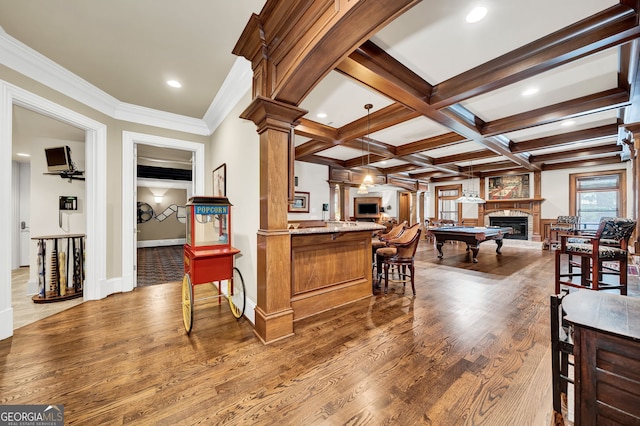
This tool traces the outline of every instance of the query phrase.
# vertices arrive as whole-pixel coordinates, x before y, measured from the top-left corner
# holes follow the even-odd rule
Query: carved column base
[[[268,344],[289,337],[293,335],[293,310],[289,309],[274,313],[268,314],[258,307],[255,310],[255,325],[254,332],[259,339],[265,344]]]

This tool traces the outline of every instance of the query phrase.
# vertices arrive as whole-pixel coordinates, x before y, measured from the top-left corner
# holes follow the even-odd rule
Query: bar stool
[[[556,252],[555,277],[555,290],[556,294],[560,293],[561,286],[565,286],[598,290],[619,289],[621,295],[627,295],[628,240],[635,229],[636,221],[624,218],[602,218],[599,227],[594,236],[581,236],[573,237],[565,235],[560,236],[560,246]],[[562,255],[568,255],[569,273],[562,273],[561,260]],[[603,280],[604,275],[619,275],[618,283],[610,283]],[[580,258],[580,263],[573,265],[572,256]],[[573,273],[572,266],[579,266],[579,273]],[[574,277],[580,277],[579,282],[572,281]],[[617,263],[617,270],[611,267]]]
[[[399,237],[405,230],[408,224],[406,220],[394,227],[387,233],[381,233],[377,235],[377,238],[372,238],[372,277],[374,268],[376,272],[376,284],[380,280],[382,273],[382,264],[381,259],[379,262],[376,254],[378,249],[381,248],[386,247],[388,241],[392,240]]]
[[[388,241],[387,247],[379,248],[376,253],[377,262],[381,262],[384,266],[385,276],[385,294],[387,293],[389,280],[388,276],[389,266],[396,266],[403,269],[399,274],[403,280],[401,281],[406,282],[407,275],[409,275],[414,295],[415,295],[414,270],[414,264],[413,259],[418,245],[421,232],[420,224],[418,223],[405,230],[401,236],[393,240]],[[408,266],[410,275],[405,272]]]

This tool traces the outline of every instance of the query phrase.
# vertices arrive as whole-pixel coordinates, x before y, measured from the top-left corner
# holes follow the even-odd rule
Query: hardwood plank
[[[481,246],[476,264],[471,263],[464,244],[448,244],[442,260],[437,259],[434,246],[424,241],[416,253],[417,297],[399,284],[390,284],[388,296],[381,294],[296,322],[294,336],[265,346],[255,336],[247,320],[234,321],[224,300],[219,306],[217,298],[196,301],[194,327],[190,337],[184,333],[180,308],[180,282],[141,288],[98,301],[87,302],[21,328],[11,337],[0,342],[0,404],[64,403],[67,424],[311,424],[550,424],[552,412],[548,310],[548,297],[553,290],[553,252],[518,247],[506,241],[501,256],[495,254],[494,245]],[[196,285],[196,299],[216,294],[211,286]],[[629,277],[632,298],[640,295],[639,277]]]

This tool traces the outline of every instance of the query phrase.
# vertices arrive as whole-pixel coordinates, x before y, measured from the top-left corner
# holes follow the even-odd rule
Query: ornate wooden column
[[[418,215],[419,219],[418,219],[422,226],[424,226],[425,220],[425,192],[421,191],[418,195],[419,208],[418,209]],[[426,234],[426,230],[424,233]]]
[[[542,240],[541,235],[541,202],[532,202],[531,210],[532,209],[533,220],[532,241],[540,242]],[[533,199],[541,199],[541,171],[534,171],[533,176],[534,195]]]
[[[291,308],[291,293],[290,236],[287,230],[288,179],[293,163],[288,156],[288,136],[291,126],[306,112],[297,107],[318,82],[358,47],[386,24],[415,4],[420,0],[267,0],[260,14],[251,16],[233,51],[235,55],[244,57],[251,62],[253,71],[253,102],[240,117],[254,121],[260,135],[260,229],[258,233],[258,263],[257,268],[258,284],[255,332],[267,344],[293,334],[293,312]]]
[[[260,138],[260,227],[257,238],[257,252],[258,272],[257,281],[258,299],[255,314],[255,332],[263,342],[268,343],[293,334],[293,312],[291,308],[291,285],[290,236],[288,230],[288,182],[289,134],[292,123],[305,114],[305,110],[262,97],[257,97],[243,113],[241,117],[252,121],[256,124]]]

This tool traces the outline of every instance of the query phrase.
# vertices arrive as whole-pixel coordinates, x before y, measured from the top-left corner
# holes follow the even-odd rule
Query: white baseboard
[[[186,241],[186,238],[181,238],[177,239],[173,239],[155,240],[137,241],[137,248],[159,247],[164,246],[184,245]]]
[[[10,307],[0,311],[0,340],[2,340],[11,337],[13,334],[13,309],[14,308]]]

